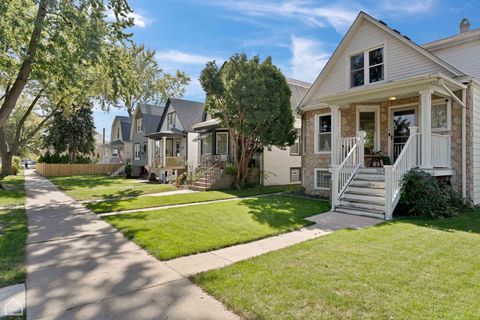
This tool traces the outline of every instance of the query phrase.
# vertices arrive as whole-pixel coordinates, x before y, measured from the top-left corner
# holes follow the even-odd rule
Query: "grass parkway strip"
[[[329,203],[313,200],[284,196],[273,196],[239,200],[155,211],[129,213],[120,215],[108,216],[104,218],[129,238],[161,260],[166,260],[178,257],[217,249],[263,238],[298,229],[311,224],[303,218],[330,210]]]
[[[357,231],[347,230],[339,231],[326,236],[235,264],[225,268],[207,272],[194,277],[196,283],[245,319],[480,319],[480,313],[480,272],[480,209],[451,219],[426,220],[400,220]]]
[[[301,187],[297,185],[293,186],[275,186],[248,188],[241,190],[207,191],[188,194],[174,195],[158,197],[148,196],[129,199],[124,199],[110,200],[102,202],[90,203],[86,204],[86,207],[96,213],[105,213],[148,208],[190,203],[203,202],[217,200],[230,199],[240,197],[245,197],[254,196],[262,194],[267,194],[283,192],[298,192]]]

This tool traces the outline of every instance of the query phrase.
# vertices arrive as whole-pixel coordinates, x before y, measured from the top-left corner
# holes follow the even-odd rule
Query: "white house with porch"
[[[361,12],[358,16],[299,106],[298,111],[302,117],[302,175],[306,193],[331,198],[332,208],[337,211],[391,219],[400,197],[401,180],[404,174],[413,168],[419,168],[451,183],[465,199],[473,204],[480,204],[480,129],[480,84],[476,78],[480,75],[480,30],[468,31],[468,21],[461,21],[461,34],[422,46],[416,44],[396,30],[389,28],[387,24]]]

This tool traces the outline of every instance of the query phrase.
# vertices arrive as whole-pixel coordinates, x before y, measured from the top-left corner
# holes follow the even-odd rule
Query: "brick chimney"
[[[471,25],[468,19],[467,18],[463,18],[460,23],[460,33],[464,33],[469,31]]]

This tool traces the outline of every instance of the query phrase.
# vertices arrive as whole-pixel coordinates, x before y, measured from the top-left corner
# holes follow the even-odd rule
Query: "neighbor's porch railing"
[[[419,128],[415,127],[410,127],[410,135],[402,150],[395,161],[394,165],[390,165],[384,166],[385,174],[385,217],[387,220],[391,218],[394,209],[399,200],[402,180],[404,174],[405,174],[413,168],[418,166],[420,162],[420,154],[419,150],[421,146],[421,135],[417,133]]]
[[[341,150],[347,150],[348,146],[348,153],[339,159],[343,159],[340,165],[332,165],[332,210],[339,205],[339,199],[361,166],[363,166],[364,158],[364,151],[365,131],[359,131],[358,137],[346,138],[341,138],[339,142]],[[354,140],[354,144],[350,142]],[[339,154],[343,156],[343,153]]]
[[[183,157],[165,157],[165,158],[157,156],[156,158],[155,156],[153,163],[154,167],[159,168],[173,168],[186,167],[186,159]]]

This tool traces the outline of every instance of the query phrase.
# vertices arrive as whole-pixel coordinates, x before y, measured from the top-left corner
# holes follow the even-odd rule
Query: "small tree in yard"
[[[58,110],[54,115],[52,122],[46,133],[45,140],[45,147],[53,147],[56,153],[68,152],[69,159],[69,163],[76,163],[78,154],[84,155],[93,153],[95,148],[95,130],[92,107],[88,104],[84,104],[79,106],[75,106],[71,112],[67,113]]]
[[[273,65],[270,56],[263,63],[258,56],[248,59],[245,53],[233,55],[220,69],[214,62],[208,62],[200,77],[200,82],[206,93],[205,109],[212,118],[218,118],[222,126],[227,127],[233,140],[232,147],[233,159],[237,169],[235,180],[235,186],[239,189],[244,186],[248,175],[248,164],[255,154],[265,146],[285,147],[294,143],[296,135],[290,101],[291,92],[285,78],[278,68]]]

